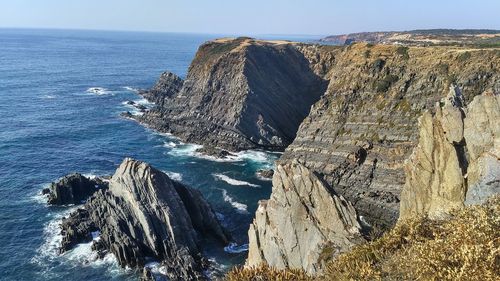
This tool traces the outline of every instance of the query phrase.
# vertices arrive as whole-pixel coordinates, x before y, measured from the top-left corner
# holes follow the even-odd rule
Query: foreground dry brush
[[[398,223],[396,227],[377,240],[366,244],[357,246],[350,252],[343,254],[327,265],[323,276],[314,279],[319,280],[500,280],[500,196],[497,196],[484,205],[467,207],[442,220],[431,220],[424,217],[410,219]],[[227,280],[231,281],[242,280],[262,281],[267,280],[314,280],[299,270],[279,270],[265,266],[249,269],[237,268],[228,273]]]

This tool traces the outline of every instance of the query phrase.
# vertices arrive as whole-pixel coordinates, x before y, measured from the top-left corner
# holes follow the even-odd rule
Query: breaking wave
[[[236,245],[238,244],[233,242],[228,245],[229,246],[224,247],[224,251],[230,253],[240,253],[248,251],[249,244],[238,245]]]
[[[196,150],[203,147],[202,145],[192,144],[180,144],[178,145],[168,152],[168,154],[175,156],[193,156],[197,155]]]
[[[244,204],[236,201],[230,196],[228,195],[227,190],[223,189],[221,189],[222,191],[224,201],[225,201],[229,203],[236,209],[238,213],[244,214],[248,214],[247,207],[248,206]]]
[[[229,177],[223,174],[212,174],[215,178],[223,181],[231,185],[240,186],[245,186],[243,185],[254,187],[260,187],[260,185],[254,184],[244,181],[237,180]]]
[[[133,87],[127,86],[125,86],[122,88],[128,91],[136,93],[139,92],[139,89]]]
[[[177,181],[182,181],[182,174],[180,173],[168,171],[164,171],[165,175],[166,173],[170,179]]]

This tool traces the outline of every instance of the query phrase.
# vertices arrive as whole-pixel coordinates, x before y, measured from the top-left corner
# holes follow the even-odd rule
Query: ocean
[[[61,256],[58,252],[61,237],[59,226],[61,219],[78,206],[48,207],[39,192],[52,182],[71,172],[79,172],[88,175],[111,175],[125,156],[149,162],[175,179],[200,190],[218,213],[239,247],[226,251],[221,247],[207,246],[206,254],[223,269],[242,263],[246,256],[247,230],[260,199],[268,198],[271,192],[271,182],[257,178],[255,172],[259,169],[272,167],[279,154],[260,151],[242,151],[233,160],[222,161],[195,154],[196,145],[184,143],[172,136],[159,134],[133,121],[121,117],[120,113],[133,110],[125,102],[131,100],[151,106],[136,94],[137,89],[150,88],[164,70],[169,70],[184,77],[199,44],[219,36],[213,35],[52,30],[0,29],[0,280],[137,280],[138,273],[131,269],[120,268],[112,255],[98,261],[90,248],[90,244],[83,244]]]

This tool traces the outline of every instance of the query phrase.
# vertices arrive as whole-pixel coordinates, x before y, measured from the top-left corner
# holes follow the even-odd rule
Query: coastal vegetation
[[[308,276],[302,271],[296,269],[292,270],[281,270],[267,266],[263,266],[255,268],[236,268],[229,272],[226,277],[228,281],[289,280],[427,280],[496,280],[500,274],[499,256],[500,240],[500,196],[496,196],[483,205],[470,206],[455,212],[447,218],[435,220],[422,216],[400,221],[393,229],[374,241],[354,247],[352,251],[342,254],[332,261],[328,262],[323,275],[315,278]]]

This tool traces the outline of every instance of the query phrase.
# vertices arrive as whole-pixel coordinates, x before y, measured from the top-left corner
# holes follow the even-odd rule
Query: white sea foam
[[[175,142],[169,141],[167,142],[165,142],[163,146],[169,148],[173,148],[177,147],[177,144]]]
[[[96,179],[98,176],[96,174],[90,173],[85,173],[81,175],[83,175],[83,176],[88,178],[91,179]]]
[[[61,231],[60,226],[62,222],[62,218],[67,216],[73,211],[77,208],[71,208],[53,215],[53,217],[44,227],[44,241],[42,245],[37,249],[37,255],[31,260],[34,262],[40,264],[47,260],[52,260],[59,255],[59,248],[61,244],[63,237]]]
[[[164,171],[168,176],[171,179],[177,181],[182,181],[182,174],[180,173],[168,171]]]
[[[94,266],[107,265],[118,265],[117,259],[113,254],[109,253],[104,256],[105,257],[100,260],[96,252],[92,250],[92,246],[93,242],[92,242],[78,244],[77,246],[63,255],[67,259],[70,261],[73,261],[83,265],[90,265]],[[100,231],[96,231],[91,233],[92,237],[94,241],[100,241]]]
[[[247,207],[248,206],[244,204],[236,201],[230,196],[228,195],[227,190],[223,189],[221,189],[222,191],[224,201],[225,201],[231,204],[237,211],[238,212],[242,214],[248,214]]]
[[[259,180],[264,181],[272,181],[272,178],[270,178],[264,177],[259,174],[256,172],[255,175]]]
[[[35,202],[39,204],[46,204],[48,196],[42,194],[42,190],[46,188],[50,187],[50,184],[44,184],[40,186],[40,189],[38,189],[34,192],[36,192],[29,196],[28,200],[32,202]]]
[[[113,92],[105,88],[101,87],[91,87],[87,89],[86,92],[88,94],[100,96],[105,95],[109,95],[109,94],[113,95]]]
[[[137,93],[139,90],[136,88],[128,86],[125,86],[122,88],[128,91]]]
[[[239,152],[229,152],[232,154],[223,158],[219,158],[214,156],[208,155],[194,151],[190,156],[193,156],[199,158],[216,162],[232,162],[236,165],[241,165],[237,162],[252,162],[256,163],[259,168],[266,169],[270,169],[274,167],[274,162],[278,157],[273,155],[275,154],[262,151],[252,150],[246,150]]]
[[[233,242],[228,245],[229,246],[224,247],[224,251],[230,253],[240,253],[248,251],[248,244],[238,245],[236,245],[238,244]]]
[[[128,112],[135,116],[141,116],[145,113],[142,110],[137,107],[137,105],[141,105],[145,107],[146,109],[144,110],[148,110],[151,109],[154,105],[154,103],[152,103],[143,98],[135,100],[132,101],[134,102],[133,104],[129,104],[129,101],[123,101],[122,104],[124,106],[128,108],[129,108]]]
[[[245,186],[243,185],[254,187],[261,187],[258,185],[254,184],[244,181],[237,180],[229,177],[223,174],[212,174],[215,178],[223,181],[231,185],[240,186]]]
[[[115,256],[110,253],[106,254],[102,259],[98,258],[97,253],[92,250],[92,242],[78,244],[71,250],[63,254],[59,254],[59,250],[63,237],[61,233],[61,225],[63,217],[67,217],[72,212],[76,210],[76,207],[53,214],[49,215],[53,218],[44,226],[44,243],[36,250],[37,254],[30,260],[34,263],[38,264],[43,268],[48,268],[44,271],[50,272],[49,268],[52,261],[59,260],[65,263],[72,263],[79,266],[105,267],[112,275],[118,275],[126,273],[119,265]],[[96,231],[91,233],[93,240],[100,240],[100,232]]]
[[[167,153],[174,156],[195,156],[196,154],[196,150],[203,147],[202,145],[192,144],[179,144],[174,148]]]

